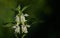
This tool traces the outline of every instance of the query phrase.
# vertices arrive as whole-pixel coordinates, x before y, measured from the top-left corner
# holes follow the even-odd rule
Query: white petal
[[[25,25],[28,27],[30,27],[30,25]]]
[[[26,22],[24,15],[22,13],[21,18],[21,23],[24,24],[25,20]]]
[[[16,22],[20,22],[19,17],[17,14],[16,18]]]
[[[16,27],[15,32],[20,34],[20,27],[18,25],[17,28]]]
[[[30,16],[27,14],[23,15],[26,16]]]
[[[28,33],[27,28],[25,25],[22,25],[22,32],[27,33]]]
[[[16,28],[16,26],[11,27],[14,28]]]

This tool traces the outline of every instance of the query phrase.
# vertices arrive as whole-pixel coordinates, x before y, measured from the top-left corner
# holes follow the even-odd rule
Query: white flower
[[[15,29],[17,27],[15,26],[11,27]]]
[[[16,16],[15,22],[16,20],[16,25],[12,27],[15,28],[15,33],[19,33],[20,35],[20,28],[19,24],[22,23],[21,27],[22,27],[21,31],[22,29],[22,33],[28,33],[27,28],[27,27],[31,27],[29,25],[25,25],[25,23],[27,20],[26,21],[25,16],[29,16],[30,15],[26,14],[21,13],[28,7],[25,7],[21,10],[20,11],[21,7],[19,5],[17,9],[19,12]],[[19,17],[19,15],[20,15],[20,16]]]
[[[23,16],[27,16],[26,17],[30,15],[26,14]]]
[[[31,25],[27,25],[25,26],[29,28],[30,26]]]
[[[18,15],[16,15],[16,20],[14,20],[18,23],[20,23],[20,20]]]
[[[25,18],[23,14],[21,16],[21,22],[24,26],[24,24],[27,20]]]
[[[27,28],[25,25],[22,25],[22,33],[28,33]]]
[[[17,28],[16,27],[15,32],[20,34],[20,27],[18,25]]]
[[[20,27],[18,26],[13,26],[14,30],[15,28],[15,33],[19,33],[20,35]]]

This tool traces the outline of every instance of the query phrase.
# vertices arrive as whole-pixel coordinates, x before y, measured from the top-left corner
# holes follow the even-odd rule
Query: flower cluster
[[[29,16],[28,14],[23,14],[23,12],[27,7],[24,7],[22,10],[20,10],[21,7],[20,6],[18,6],[18,9],[17,9],[19,13],[16,15],[16,19],[15,20],[16,21],[16,25],[12,27],[15,28],[15,33],[19,33],[20,34],[20,30],[22,30],[22,33],[28,33],[28,31],[27,31],[27,27],[30,27],[30,25],[25,24],[25,23],[27,20],[25,19],[25,17]],[[19,26],[21,24],[21,27]],[[21,28],[21,29],[20,29]]]

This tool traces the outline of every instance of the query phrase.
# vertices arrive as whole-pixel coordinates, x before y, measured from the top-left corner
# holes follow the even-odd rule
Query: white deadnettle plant
[[[19,33],[20,34],[20,30],[22,30],[22,33],[28,33],[27,27],[30,27],[30,25],[25,24],[25,23],[27,20],[25,19],[25,17],[29,16],[28,14],[23,14],[23,11],[27,8],[27,6],[25,7],[21,10],[21,7],[19,6],[17,7],[17,10],[19,13],[16,15],[16,18],[15,21],[16,21],[16,25],[12,27],[15,28],[15,33]],[[21,27],[19,26],[21,24]],[[20,29],[21,28],[21,29]]]

